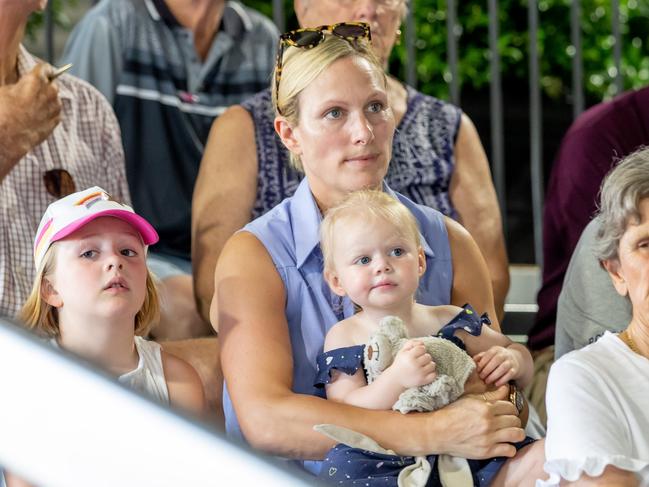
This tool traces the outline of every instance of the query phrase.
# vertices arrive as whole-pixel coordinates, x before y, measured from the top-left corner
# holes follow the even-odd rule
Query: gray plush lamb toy
[[[410,388],[403,392],[393,406],[393,409],[405,413],[412,411],[430,411],[438,409],[452,402],[462,395],[466,381],[475,369],[475,364],[471,357],[452,342],[444,338],[428,336],[417,339],[423,342],[427,351],[436,364],[437,378],[428,385]],[[385,369],[391,365],[397,353],[408,339],[406,327],[400,317],[388,316],[381,320],[379,330],[370,339],[365,347],[364,362],[368,383],[374,381]],[[472,474],[466,459],[440,453],[437,462],[437,468],[441,484],[445,487],[468,487],[473,485]],[[371,438],[367,436],[340,426],[329,424],[314,425],[314,429],[339,443],[343,443],[351,447],[388,455],[397,455],[394,451],[385,449]],[[427,484],[432,467],[426,456],[417,456],[413,464],[403,468],[398,477],[397,487],[423,487]]]
[[[440,408],[454,401],[462,395],[465,382],[475,369],[475,363],[469,355],[447,339],[431,336],[416,338],[423,343],[427,351],[436,365],[437,378],[429,384],[417,387],[410,388],[403,392],[393,406],[393,409],[405,413],[412,411],[432,411]],[[381,320],[379,330],[370,339],[365,347],[364,362],[368,383],[373,382],[385,369],[391,365],[397,353],[408,340],[406,327],[400,318],[393,316],[387,316]]]

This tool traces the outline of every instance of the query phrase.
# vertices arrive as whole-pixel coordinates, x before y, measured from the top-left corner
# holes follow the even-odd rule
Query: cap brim
[[[128,223],[136,229],[142,238],[144,245],[150,245],[155,244],[159,239],[157,232],[149,222],[137,214],[126,210],[111,209],[94,213],[76,221],[60,230],[49,241],[54,242],[63,239],[95,219],[102,217],[115,217]]]

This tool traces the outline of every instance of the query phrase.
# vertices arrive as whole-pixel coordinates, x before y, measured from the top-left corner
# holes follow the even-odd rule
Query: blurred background
[[[510,262],[514,264],[539,264],[540,212],[543,194],[561,138],[576,115],[583,110],[622,91],[647,85],[649,78],[649,59],[647,48],[649,36],[649,3],[645,0],[583,0],[577,3],[566,0],[525,1],[521,0],[482,1],[412,0],[403,43],[395,47],[389,70],[425,93],[455,102],[474,120],[492,165],[503,213]],[[31,19],[28,34],[28,49],[45,59],[56,62],[71,28],[96,1],[90,0],[50,0],[47,12]],[[291,0],[242,0],[248,5],[267,15],[284,31],[296,27]],[[493,59],[498,60],[499,86],[495,88],[501,98],[500,121],[493,119]],[[493,133],[493,124],[498,122],[500,141]],[[495,59],[490,43],[490,35],[498,55]]]

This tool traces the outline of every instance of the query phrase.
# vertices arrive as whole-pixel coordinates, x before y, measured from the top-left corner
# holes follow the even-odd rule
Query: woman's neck
[[[328,209],[337,205],[350,193],[328,191],[327,188],[321,188],[316,184],[311,184],[311,181],[309,185],[313,197],[320,212],[324,215]],[[383,189],[382,182],[376,187],[364,188],[365,189],[371,189],[379,191]]]
[[[71,322],[67,320],[60,320],[60,334],[57,341],[61,347],[82,357],[98,365],[110,373],[118,376],[133,370],[137,367],[139,358],[135,347],[134,336],[134,320],[107,323],[94,319],[90,319],[79,322]]]
[[[649,318],[638,316],[634,316],[626,331],[627,343],[633,351],[645,357],[649,358]]]

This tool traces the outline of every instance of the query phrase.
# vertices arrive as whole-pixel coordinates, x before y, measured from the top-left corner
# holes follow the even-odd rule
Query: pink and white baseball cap
[[[142,217],[136,214],[131,207],[112,200],[109,194],[100,187],[96,186],[85,190],[71,194],[50,204],[42,218],[37,231],[34,243],[34,259],[37,270],[47,250],[53,243],[66,237],[96,218],[109,216],[121,219],[133,226],[140,234],[144,244],[148,246],[157,242],[159,238],[153,226]]]

